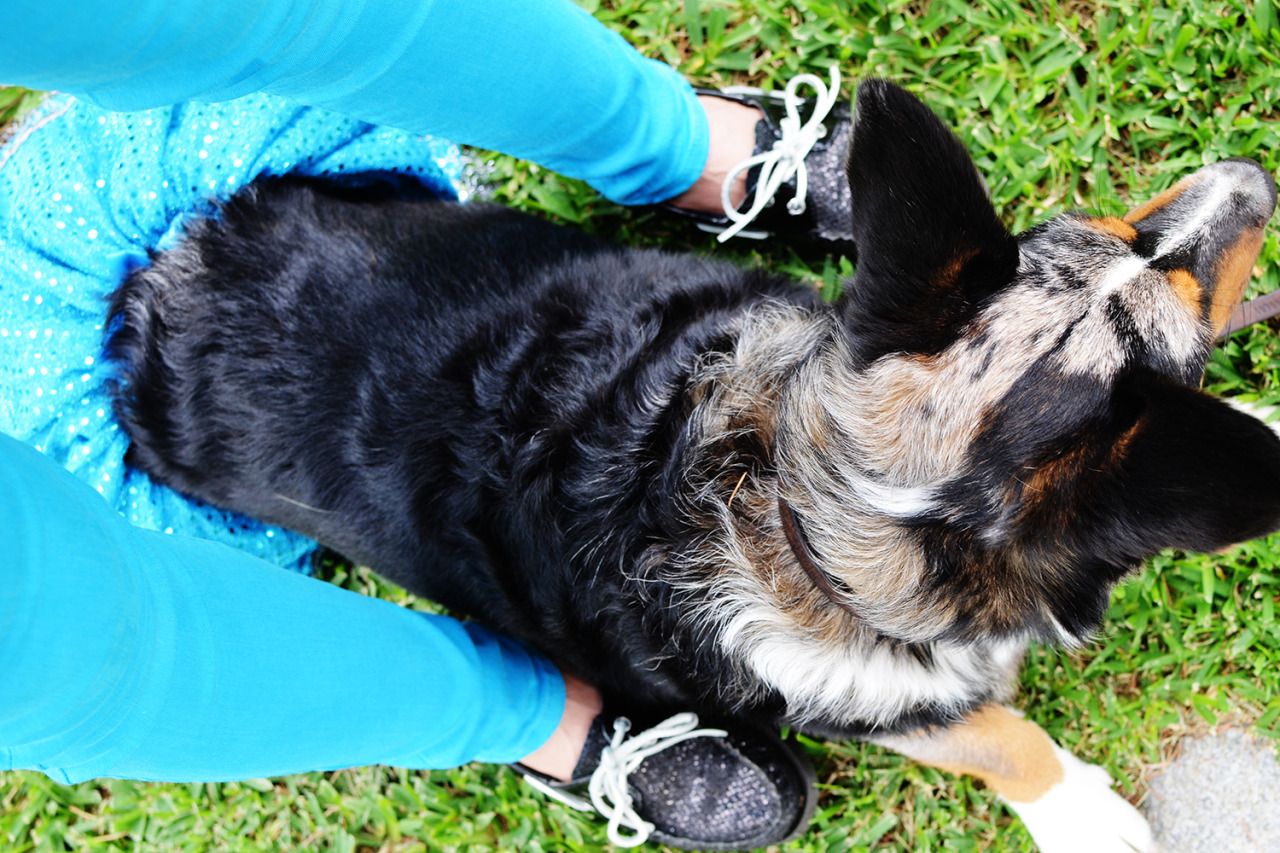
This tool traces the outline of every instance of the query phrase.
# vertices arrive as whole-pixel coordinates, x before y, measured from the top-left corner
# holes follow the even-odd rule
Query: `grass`
[[[2,87],[0,91],[0,131],[17,123],[37,104],[42,96],[41,93],[35,92],[18,87]]]
[[[917,92],[956,129],[979,163],[1007,223],[1017,230],[1068,207],[1120,213],[1204,163],[1230,156],[1252,156],[1274,173],[1280,165],[1279,31],[1276,0],[1099,0],[1095,2],[858,2],[854,0],[586,0],[583,5],[638,46],[705,86],[744,82],[780,88],[791,75],[837,62],[846,75],[891,77]],[[532,794],[503,769],[477,766],[429,773],[373,768],[221,785],[167,785],[104,781],[64,788],[33,772],[0,774],[0,848],[10,851],[47,850],[601,850],[603,833],[590,820]],[[1116,593],[1096,645],[1077,654],[1035,648],[1024,671],[1017,703],[1061,744],[1108,769],[1132,798],[1143,797],[1143,779],[1179,736],[1225,724],[1244,725],[1269,738],[1280,738],[1280,539],[1246,543],[1220,555],[1163,553]],[[1021,824],[981,787],[858,743],[810,743],[824,790],[812,832],[787,848],[796,851],[1019,851],[1032,849]],[[493,154],[494,194],[499,200],[627,242],[712,250],[710,239],[690,236],[646,212],[624,211],[577,182]],[[1204,385],[1215,393],[1280,403],[1280,325],[1244,329],[1215,353]],[[850,266],[843,260],[807,263],[782,246],[714,248],[714,252],[784,268],[832,293]],[[338,566],[334,579],[353,589],[424,607],[364,572]],[[1253,291],[1266,293],[1280,285],[1275,233],[1267,237]],[[0,119],[28,98],[0,90]]]

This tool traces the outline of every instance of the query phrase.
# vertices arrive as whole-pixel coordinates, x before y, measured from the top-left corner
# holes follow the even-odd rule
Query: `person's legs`
[[[21,443],[0,435],[0,517],[6,518],[7,580],[0,588],[0,655],[0,768],[38,769],[66,783],[101,775],[173,781],[227,780],[373,763],[440,768],[474,760],[513,761],[538,749],[558,726],[565,703],[564,683],[554,667],[533,651],[478,626],[412,611],[288,572],[223,545],[132,528],[90,488]]]
[[[0,703],[0,766],[37,768],[67,782],[99,775],[173,779],[233,778],[380,761],[411,766],[446,766],[469,760],[513,760],[562,777],[591,700],[572,721],[553,668],[521,647],[477,628],[409,612],[279,572],[224,546],[131,529],[82,486],[6,439],[0,439],[0,507],[15,522],[16,581],[0,595],[0,662],[10,691]],[[508,5],[495,0],[379,3],[336,0],[320,5],[273,0],[256,19],[239,6],[221,18],[196,2],[107,3],[20,4],[0,11],[0,79],[80,92],[113,107],[167,103],[179,97],[224,98],[261,89],[384,124],[438,132],[521,155],[590,180],[614,199],[629,203],[662,200],[691,187],[708,164],[706,115],[687,85],[664,66],[649,62],[565,0]],[[802,828],[812,791],[798,766],[784,772],[786,795],[770,801],[762,844]],[[773,761],[758,767],[730,747],[714,763],[755,777],[761,790],[776,788]],[[413,51],[438,48],[449,32],[433,28],[452,13],[473,26],[451,43],[463,51],[425,57]],[[559,722],[573,730],[543,766],[536,749]],[[716,800],[696,809],[680,808],[681,820],[737,814]],[[706,781],[676,759],[669,772],[702,791]],[[496,61],[503,67],[495,74],[459,74]],[[476,23],[501,29],[506,40],[475,32]],[[44,27],[38,11],[51,12],[58,26]]]
[[[687,83],[669,66],[644,58],[627,43],[568,0],[378,0],[326,0],[320,4],[273,0],[219,9],[194,0],[141,3],[130,0],[57,0],[53,2],[8,4],[0,9],[0,80],[70,92],[117,110],[138,110],[186,100],[224,100],[257,91],[279,94],[378,124],[437,135],[525,158],[567,175],[586,179],[610,198],[630,205],[673,198],[693,186],[709,160],[707,115]]]
[[[803,830],[814,804],[812,771],[775,737],[751,730],[741,734],[696,730],[693,715],[679,731],[642,733],[636,747],[665,750],[633,768],[620,732],[606,750],[607,728],[596,692],[521,645],[478,626],[408,610],[277,568],[224,545],[131,527],[85,484],[31,448],[0,434],[0,516],[6,519],[9,573],[0,589],[0,769],[35,769],[68,784],[99,776],[172,781],[228,780],[375,763],[421,768],[452,766],[474,760],[512,762],[561,779],[588,773],[594,806],[610,817],[610,838],[655,839],[691,848],[774,844]],[[650,792],[636,809],[631,790]],[[605,799],[595,789],[613,779]]]

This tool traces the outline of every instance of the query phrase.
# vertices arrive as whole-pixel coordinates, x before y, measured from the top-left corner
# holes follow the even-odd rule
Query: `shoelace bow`
[[[721,200],[725,214],[733,223],[716,238],[722,243],[742,231],[770,204],[779,188],[795,174],[797,182],[795,196],[786,204],[790,215],[798,215],[806,211],[807,171],[804,160],[813,147],[826,133],[826,128],[822,123],[835,105],[839,95],[840,74],[834,64],[830,69],[830,88],[814,74],[800,74],[789,81],[782,95],[786,113],[780,122],[780,138],[769,151],[761,152],[741,162],[727,175],[722,187]],[[730,200],[732,186],[738,175],[758,165],[760,170],[752,205],[745,211],[736,210]],[[795,93],[800,85],[809,85],[818,93],[813,113],[802,124],[798,108],[804,101]]]
[[[629,739],[630,721],[623,716],[615,720],[612,741],[602,750],[599,765],[589,780],[588,792],[595,809],[608,819],[607,833],[611,842],[621,847],[634,847],[646,842],[655,826],[644,819],[635,811],[627,781],[630,774],[647,758],[681,742],[698,737],[725,737],[728,732],[718,729],[698,729],[698,715],[691,713],[680,713]],[[632,831],[632,835],[622,835],[622,827]]]

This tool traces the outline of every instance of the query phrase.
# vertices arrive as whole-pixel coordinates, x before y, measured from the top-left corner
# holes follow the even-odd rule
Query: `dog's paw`
[[[1042,853],[1158,853],[1158,849],[1146,820],[1136,808],[1112,790],[1110,777],[1103,768],[1083,762],[1063,749],[1054,746],[1065,776],[1037,800],[1030,803],[1006,801],[1023,821]]]

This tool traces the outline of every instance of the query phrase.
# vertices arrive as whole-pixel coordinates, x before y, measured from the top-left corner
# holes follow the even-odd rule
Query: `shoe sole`
[[[802,781],[805,800],[800,815],[783,838],[760,837],[737,842],[704,842],[671,836],[656,830],[650,835],[650,841],[690,851],[704,851],[708,853],[731,853],[754,850],[769,846],[784,844],[798,838],[806,832],[816,811],[818,796],[816,772],[806,753],[794,737],[790,736],[782,741],[785,756]]]

